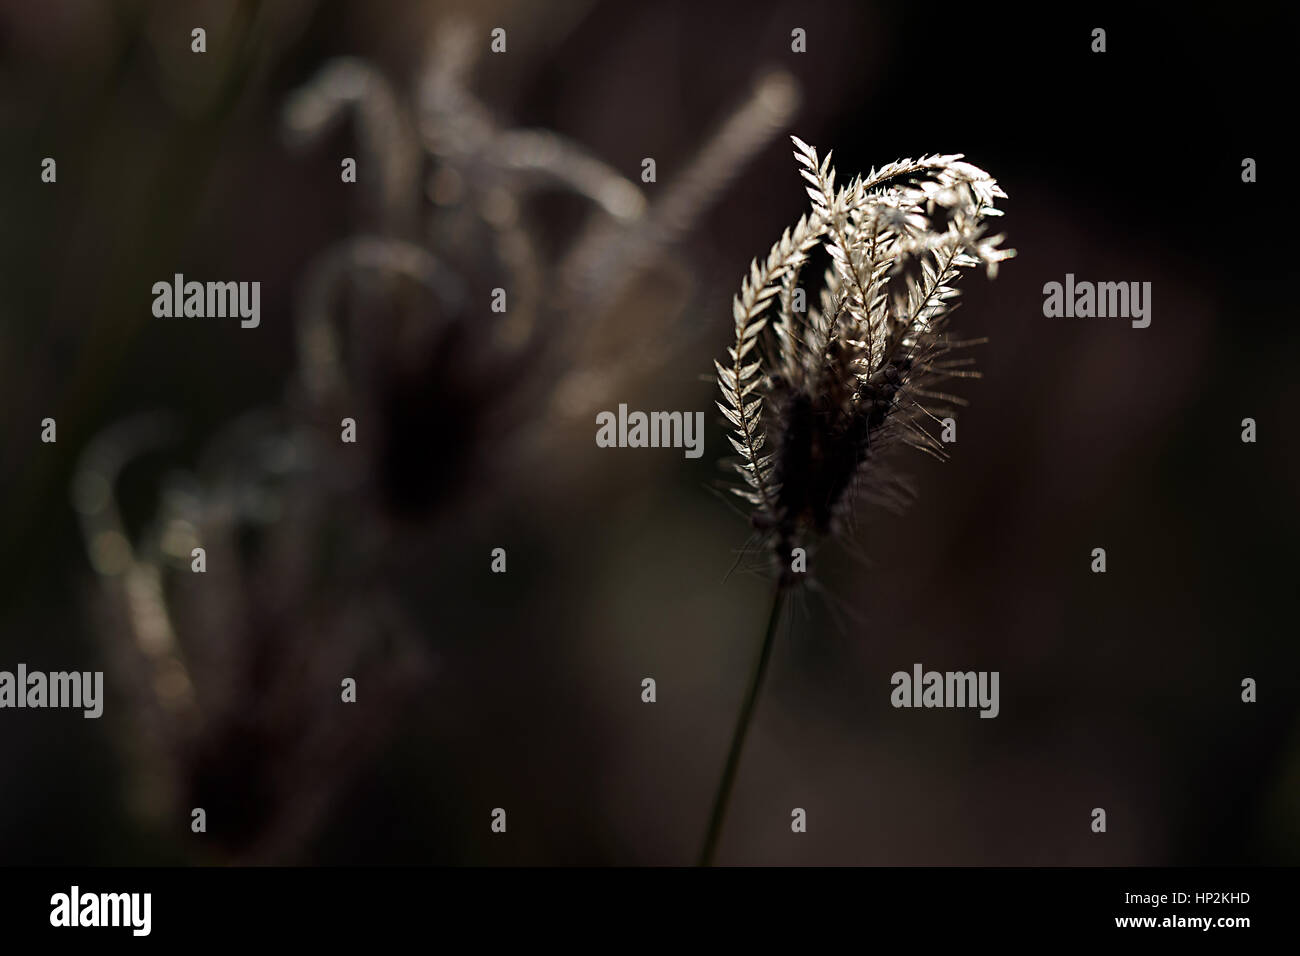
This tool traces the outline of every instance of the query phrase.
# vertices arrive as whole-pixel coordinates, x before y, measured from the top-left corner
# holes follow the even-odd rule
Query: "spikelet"
[[[961,270],[983,264],[992,279],[1000,262],[1016,254],[998,247],[1003,237],[986,235],[984,219],[1001,214],[995,202],[1006,195],[993,178],[955,153],[901,160],[838,187],[830,153],[821,159],[813,147],[793,136],[796,158],[812,209],[781,236],[763,261],[754,260],[733,303],[735,339],[724,362],[715,361],[723,401],[717,404],[731,426],[730,440],[738,456],[732,463],[743,481],[731,491],[753,506],[752,522],[779,554],[788,557],[791,545],[808,547],[835,530],[856,489],[870,492],[876,500],[897,503],[899,494],[889,475],[874,467],[891,443],[909,444],[943,459],[943,446],[925,426],[964,402],[932,387],[943,379],[974,376],[966,359],[948,357],[953,350],[975,343],[949,341],[943,327],[958,294],[955,284]],[[819,244],[829,259],[813,309],[795,310],[801,271]]]

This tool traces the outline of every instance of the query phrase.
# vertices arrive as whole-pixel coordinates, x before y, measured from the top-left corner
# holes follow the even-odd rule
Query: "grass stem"
[[[744,744],[770,660],[786,591],[786,581],[779,580],[776,586],[771,611],[761,649],[734,731],[727,760],[715,798],[709,826],[699,860],[699,866],[712,866],[735,780]]]

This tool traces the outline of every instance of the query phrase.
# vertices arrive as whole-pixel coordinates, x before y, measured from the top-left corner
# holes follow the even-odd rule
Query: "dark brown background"
[[[724,863],[943,864],[1295,863],[1300,860],[1300,660],[1293,609],[1298,476],[1290,169],[1282,147],[1286,29],[1246,10],[1140,23],[1124,13],[1015,15],[1001,7],[723,2],[472,4],[476,29],[508,28],[509,54],[480,61],[471,86],[507,124],[554,128],[633,179],[653,155],[663,184],[742,95],[762,62],[796,74],[805,99],[790,131],[834,154],[842,177],[917,152],[962,151],[1005,185],[1007,243],[1020,251],[995,282],[968,276],[956,330],[987,336],[951,463],[906,459],[920,498],[905,516],[864,515],[856,542],[866,561],[827,551],[819,571],[824,589],[781,639],[745,757],[719,859]],[[429,3],[109,4],[57,1],[1,6],[0,463],[0,668],[101,668],[119,634],[100,603],[67,494],[78,449],[106,426],[145,409],[171,408],[184,418],[184,441],[129,472],[122,489],[130,523],[143,525],[171,468],[193,468],[206,438],[250,408],[288,408],[295,284],[315,254],[368,222],[357,191],[338,184],[338,156],[355,154],[349,125],[306,154],[286,151],[278,128],[284,99],[332,55],[361,55],[407,92],[444,11]],[[380,514],[400,541],[378,584],[408,612],[431,666],[345,773],[312,831],[260,859],[311,862],[682,864],[693,860],[767,607],[763,582],[725,574],[748,529],[709,493],[724,442],[713,412],[704,458],[594,447],[592,419],[524,423],[543,448],[525,462],[454,403],[387,436],[388,472],[424,471],[439,490],[416,517],[391,507],[373,481],[331,509],[352,535]],[[307,727],[297,720],[220,736],[194,756],[177,806],[145,813],[133,788],[130,710],[117,690],[100,722],[57,712],[0,712],[0,862],[137,863],[240,860],[263,820],[264,783]],[[787,146],[767,146],[674,254],[694,285],[669,361],[614,395],[634,408],[712,410],[711,359],[728,344],[728,296],[805,202]],[[262,281],[262,326],[152,320],[148,286],[173,274]],[[917,661],[937,669],[1000,670],[1002,715],[891,709],[888,675]],[[1043,318],[1041,286],[1065,276],[1153,283],[1153,323]],[[287,592],[272,564],[259,571],[259,591],[277,610],[239,639],[274,642],[287,621],[309,636],[341,592]],[[364,682],[351,721],[371,721],[381,703]],[[189,833],[187,806],[208,806],[209,834]],[[209,26],[209,54],[188,54],[190,27]],[[488,552],[508,548],[509,574],[488,574]],[[44,416],[59,418],[58,446],[37,441]],[[58,186],[39,183],[39,161],[58,157]],[[437,396],[447,377],[429,373],[413,393]],[[809,810],[808,834],[789,833],[793,806]],[[1092,27],[1108,28],[1108,53],[1088,52]],[[508,835],[489,833],[489,812],[508,809]],[[1240,182],[1241,157],[1259,160],[1259,183]],[[793,26],[808,30],[808,54],[789,53]],[[1108,549],[1108,574],[1088,573],[1095,546]],[[1238,700],[1244,676],[1259,680],[1258,704]],[[657,678],[659,703],[640,703],[642,677]],[[1238,440],[1244,416],[1258,420],[1258,444]],[[1087,826],[1097,805],[1110,815],[1104,837]],[[638,349],[638,324],[627,321],[623,348]],[[271,688],[297,675],[269,668]]]

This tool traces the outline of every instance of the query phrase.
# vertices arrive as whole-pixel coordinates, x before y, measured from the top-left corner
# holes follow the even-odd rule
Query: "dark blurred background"
[[[863,513],[853,547],[819,554],[819,585],[781,639],[745,754],[719,861],[743,864],[1155,864],[1300,862],[1300,648],[1294,636],[1298,380],[1285,364],[1296,349],[1284,69],[1295,27],[1250,9],[1144,20],[1123,8],[1018,16],[998,6],[840,3],[101,3],[0,4],[0,282],[0,669],[105,669],[109,700],[98,722],[67,711],[0,711],[0,861],[11,863],[270,863],[687,864],[694,858],[767,611],[768,583],[728,571],[750,529],[712,494],[725,444],[708,373],[730,336],[730,300],[747,268],[807,206],[785,136],[793,132],[834,156],[841,178],[920,152],[962,152],[1004,184],[1007,244],[1020,251],[993,282],[968,275],[954,330],[987,337],[950,463],[905,456],[919,499],[903,516]],[[890,708],[889,674],[912,666],[1001,671],[1001,716]],[[707,410],[705,456],[594,446],[595,411],[635,408]],[[261,281],[261,324],[152,318],[150,286],[179,272],[193,279]],[[1152,323],[1042,317],[1043,283],[1079,279],[1152,282]],[[330,379],[310,348],[312,276],[336,283],[329,305],[341,358]],[[519,178],[559,144],[593,161],[590,190]],[[304,144],[292,117],[351,97],[359,103]],[[357,235],[384,241],[337,274],[320,264]],[[438,263],[424,282],[399,262],[415,246]],[[506,284],[516,327],[487,309],[491,289]],[[358,184],[339,182],[342,156],[359,158]],[[192,543],[206,546],[208,573],[189,573]],[[357,445],[337,441],[342,416],[358,419]],[[808,809],[808,833],[790,833],[790,808]],[[1108,833],[1089,831],[1091,808],[1107,808]],[[1092,548],[1107,549],[1108,573],[1089,573]],[[344,676],[358,679],[357,704],[339,702]],[[488,52],[493,27],[507,29],[507,53]],[[1242,678],[1259,681],[1258,703],[1240,702]],[[207,54],[189,52],[193,27],[207,29]],[[39,181],[43,157],[57,158],[57,184]],[[494,807],[508,810],[507,835],[488,829]],[[207,833],[190,832],[190,808],[207,810]],[[39,442],[44,417],[57,418],[57,444]],[[1240,442],[1242,418],[1258,421],[1258,443]],[[1107,53],[1089,52],[1094,26],[1107,29]],[[1258,160],[1259,182],[1241,182],[1242,158]],[[642,157],[656,158],[657,183],[640,182]],[[641,703],[642,678],[657,680],[658,703]],[[496,547],[507,549],[508,573],[488,570]],[[790,52],[794,27],[807,30],[807,54]]]

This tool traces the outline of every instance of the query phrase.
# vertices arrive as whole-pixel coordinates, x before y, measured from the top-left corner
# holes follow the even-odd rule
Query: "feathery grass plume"
[[[906,498],[901,484],[880,463],[892,445],[910,445],[943,460],[943,446],[927,427],[965,402],[937,387],[947,379],[977,375],[953,352],[972,343],[949,340],[944,327],[959,291],[954,287],[961,270],[984,264],[990,279],[1014,251],[999,248],[1003,235],[987,236],[985,218],[1002,215],[995,202],[1007,195],[987,173],[955,154],[900,160],[837,187],[830,153],[820,160],[814,147],[793,136],[794,154],[813,208],[776,242],[764,260],[754,260],[732,305],[736,337],[725,362],[714,361],[723,401],[716,403],[730,424],[735,468],[743,481],[731,490],[753,507],[751,520],[780,576],[759,661],[736,728],[700,861],[712,861],[743,743],[767,665],[785,592],[794,581],[790,552],[800,546],[809,555],[820,540],[837,530],[857,496],[896,506]],[[795,309],[801,271],[819,245],[829,257],[815,308]]]
[[[997,248],[1003,236],[986,236],[985,217],[1001,215],[994,202],[1006,196],[993,178],[958,155],[935,155],[893,163],[838,188],[830,154],[820,161],[815,148],[792,136],[813,209],[780,238],[763,261],[755,261],[732,304],[736,338],[725,363],[715,362],[723,401],[717,404],[732,427],[731,442],[740,457],[732,463],[744,482],[732,491],[753,506],[752,522],[785,564],[791,547],[810,547],[833,530],[856,489],[873,492],[877,499],[897,498],[899,491],[875,466],[892,444],[909,444],[942,459],[943,446],[927,427],[963,401],[935,387],[946,379],[973,376],[968,359],[950,357],[955,350],[974,343],[949,340],[944,325],[958,292],[954,285],[960,270],[984,264],[990,277],[1014,251]],[[801,313],[794,308],[802,268],[819,244],[830,258],[819,293],[820,304]]]

